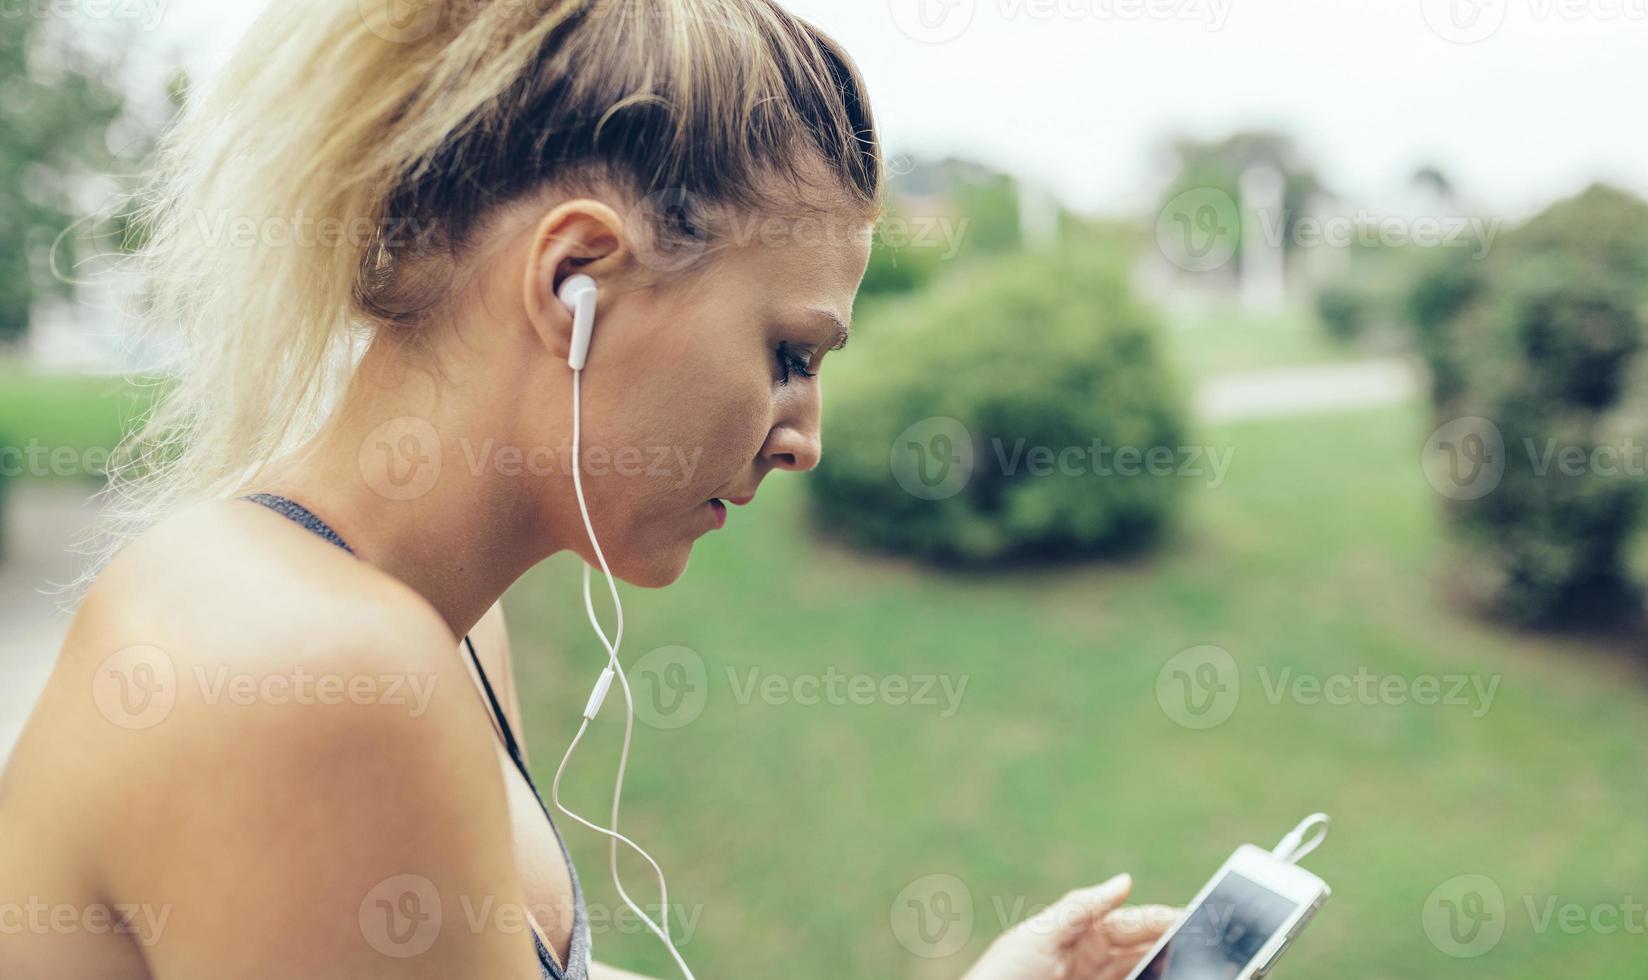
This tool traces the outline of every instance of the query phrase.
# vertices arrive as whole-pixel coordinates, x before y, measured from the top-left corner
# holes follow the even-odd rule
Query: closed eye
[[[812,358],[812,352],[797,348],[785,341],[779,343],[776,351],[779,369],[778,384],[787,385],[792,377],[811,378],[815,376],[815,372],[807,370]]]

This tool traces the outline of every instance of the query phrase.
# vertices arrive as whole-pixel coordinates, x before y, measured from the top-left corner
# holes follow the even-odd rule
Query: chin
[[[690,557],[691,543],[674,547],[647,550],[643,556],[637,556],[612,567],[614,576],[629,584],[643,588],[663,588],[676,582],[685,572]]]

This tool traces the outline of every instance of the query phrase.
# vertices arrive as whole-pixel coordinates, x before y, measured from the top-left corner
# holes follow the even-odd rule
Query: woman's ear
[[[557,299],[557,292],[568,277],[580,273],[591,276],[600,284],[617,278],[631,257],[621,218],[608,205],[589,199],[575,199],[556,206],[534,227],[523,275],[523,305],[529,324],[547,351],[563,361],[568,357],[573,329],[573,314]]]

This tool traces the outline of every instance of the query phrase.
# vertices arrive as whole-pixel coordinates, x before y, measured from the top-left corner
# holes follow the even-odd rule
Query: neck
[[[515,581],[531,567],[562,548],[560,533],[545,524],[545,492],[570,497],[570,488],[545,488],[543,480],[483,464],[512,435],[496,421],[517,417],[526,406],[493,404],[522,389],[493,376],[483,385],[443,369],[439,390],[428,373],[405,370],[403,353],[381,351],[376,343],[366,355],[342,404],[316,439],[297,456],[282,462],[252,488],[288,496],[312,510],[339,533],[359,557],[414,589],[434,607],[456,637],[465,635]]]

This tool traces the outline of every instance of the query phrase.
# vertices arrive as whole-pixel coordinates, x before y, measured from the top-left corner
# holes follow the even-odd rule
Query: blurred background
[[[1069,889],[1131,870],[1140,900],[1183,903],[1240,842],[1269,846],[1307,812],[1331,812],[1335,833],[1307,863],[1336,893],[1278,973],[1355,979],[1648,977],[1648,676],[1642,496],[1648,480],[1648,129],[1632,122],[1648,84],[1648,1],[1530,0],[788,0],[844,43],[867,75],[895,174],[849,348],[830,360],[823,465],[768,481],[759,503],[698,544],[685,579],[663,592],[629,591],[626,642],[639,719],[624,825],[670,872],[670,916],[702,976],[957,978],[996,935]],[[0,757],[25,719],[67,622],[51,583],[69,580],[109,452],[152,395],[162,360],[129,340],[117,259],[134,241],[121,216],[155,137],[258,12],[199,0],[16,0],[0,9]],[[576,564],[555,558],[507,596],[532,756],[541,776],[564,748],[601,655],[579,608]],[[612,892],[599,840],[568,827],[592,909],[599,958],[660,977],[673,969]],[[603,806],[622,721],[607,711],[567,786],[575,810]],[[657,902],[635,864],[630,888]]]

